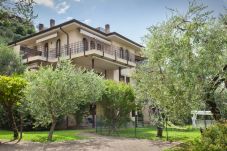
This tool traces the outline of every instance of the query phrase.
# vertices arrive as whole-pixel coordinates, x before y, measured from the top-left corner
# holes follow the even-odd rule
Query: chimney
[[[107,24],[105,26],[105,33],[108,33],[106,34],[110,33],[110,26],[111,25]]]
[[[44,29],[44,24],[41,24],[41,22],[38,26],[39,31],[45,30]]]
[[[54,19],[50,19],[50,28],[54,26],[55,26],[55,20]]]
[[[96,29],[100,31],[101,31],[101,27],[97,27]]]

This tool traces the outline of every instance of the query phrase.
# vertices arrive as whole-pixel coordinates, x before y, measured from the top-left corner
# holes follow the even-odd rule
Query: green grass
[[[84,138],[86,137],[78,135],[82,132],[87,131],[93,131],[91,130],[56,130],[55,132],[54,130],[53,141],[59,142],[60,141],[64,141],[77,140],[86,139]],[[23,136],[22,140],[26,141],[41,142],[47,142],[48,131],[33,131],[29,132],[23,132]],[[12,140],[13,136],[13,135],[12,131],[0,130],[0,140],[9,141],[7,140]]]
[[[186,127],[184,128],[168,128],[168,131],[169,141],[175,141],[186,142],[191,141],[201,136],[199,129],[194,129]],[[156,128],[152,127],[148,127],[146,128],[137,128],[136,133],[136,138],[143,139],[156,140],[160,140],[160,138],[157,138],[156,136],[157,132]],[[116,132],[111,134],[111,136],[118,136],[122,137],[135,138],[135,129],[133,128],[129,128],[125,129],[121,129]],[[103,130],[102,129],[102,133],[99,129],[99,133],[103,135],[108,135],[107,131]],[[161,138],[161,140],[166,140],[166,132],[164,129],[163,134],[163,138]]]

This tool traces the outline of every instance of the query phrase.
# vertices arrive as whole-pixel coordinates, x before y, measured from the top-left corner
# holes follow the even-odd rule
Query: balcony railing
[[[91,50],[97,50],[101,52],[105,55],[106,54],[108,54],[115,57],[116,58],[120,58],[128,61],[135,62],[135,55],[126,50],[124,50],[120,47],[119,47],[112,45],[108,45],[104,43],[97,45],[92,46],[88,45],[83,45],[85,44],[81,41],[77,41],[79,42],[71,43],[69,44],[69,48],[67,48],[67,45],[62,46],[59,48],[49,48],[48,51],[45,51],[45,48],[42,46],[37,48],[36,50],[24,47],[21,47],[21,54],[24,60],[25,59],[34,56],[41,56],[46,58],[47,60],[62,57],[68,56],[71,58],[72,55],[82,53],[82,52],[85,53]],[[34,50],[32,51],[24,51],[25,49],[30,50]]]

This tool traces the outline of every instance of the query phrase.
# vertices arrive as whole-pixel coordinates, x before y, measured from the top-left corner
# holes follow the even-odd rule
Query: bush
[[[196,139],[196,140],[185,143],[182,143],[166,150],[164,151],[227,151],[227,124],[218,124],[214,125],[205,130],[203,134],[202,135],[201,139]]]
[[[105,83],[105,90],[103,94],[102,101],[100,102],[103,107],[104,115],[104,120],[106,124],[109,128],[109,133],[116,131],[117,129],[126,124],[130,121],[130,112],[135,109],[135,98],[133,89],[130,85],[120,82],[119,83],[111,80],[106,80]]]
[[[227,125],[223,124],[218,124],[213,126],[212,126],[205,130],[200,141],[195,141],[192,146],[192,150],[195,151],[227,151]]]

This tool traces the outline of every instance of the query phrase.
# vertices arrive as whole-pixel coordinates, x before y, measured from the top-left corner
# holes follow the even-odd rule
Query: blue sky
[[[34,20],[34,24],[43,23],[47,28],[49,25],[49,19],[52,18],[56,20],[56,24],[59,24],[65,21],[69,20],[73,18],[81,21],[94,27],[104,27],[105,24],[110,24],[111,31],[115,31],[139,43],[142,42],[141,38],[146,34],[146,30],[149,26],[157,24],[166,19],[170,15],[170,11],[165,8],[175,8],[181,11],[185,11],[188,5],[188,0],[35,0],[37,4],[35,6],[35,11],[38,15],[38,18]],[[224,7],[227,7],[227,0],[199,0],[206,4],[210,10],[214,10],[214,15],[224,12]]]

